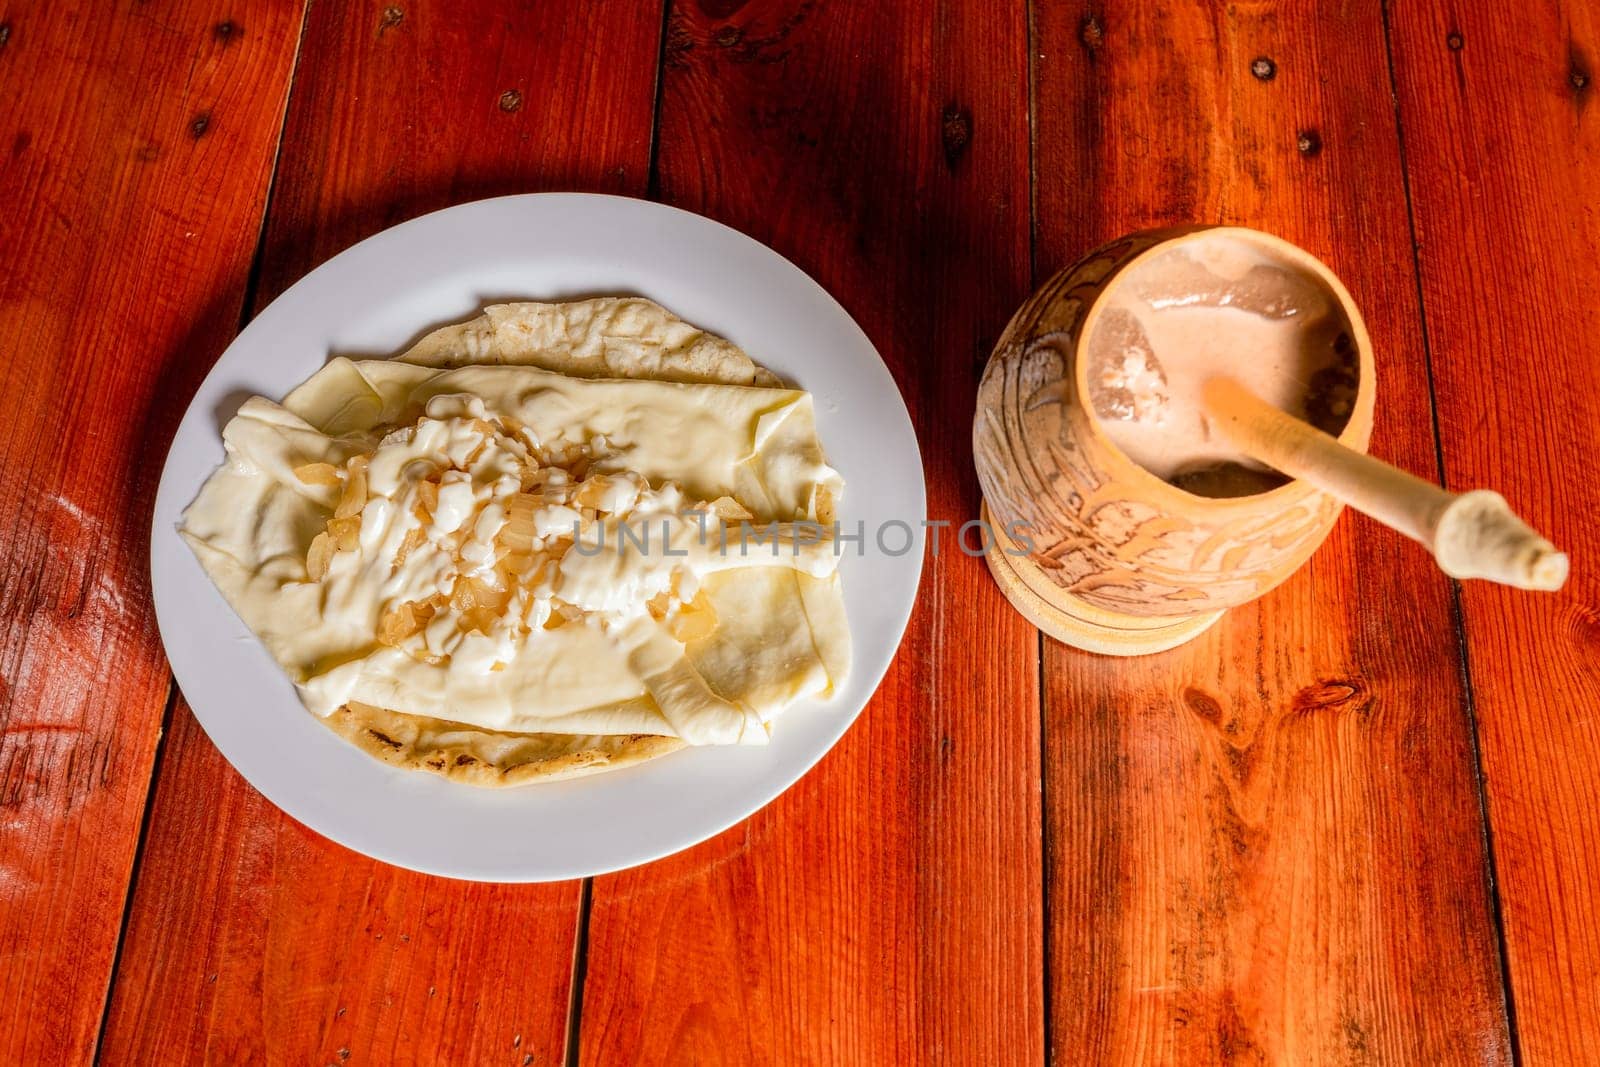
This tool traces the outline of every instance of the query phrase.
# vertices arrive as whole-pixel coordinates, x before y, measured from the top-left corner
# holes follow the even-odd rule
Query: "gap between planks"
[[[1503,912],[1480,741],[1475,698],[1460,581],[1450,577],[1450,604],[1467,725],[1484,857],[1484,878],[1490,907],[1502,1001],[1513,1065],[1522,1063],[1522,1054],[1510,973]],[[1411,242],[1413,277],[1428,391],[1430,419],[1438,479],[1441,487],[1449,488],[1439,415],[1432,349],[1422,275],[1421,252],[1399,94],[1391,21],[1391,0],[1380,0],[1380,15],[1409,237]]]
[[[569,988],[569,1008],[566,1029],[564,1067],[576,1067],[580,1060],[583,990],[586,979],[590,916],[592,908],[593,877],[582,879],[574,945],[574,955]],[[665,60],[673,0],[662,0],[654,78],[650,139],[647,162],[646,183],[646,200],[659,202],[659,170],[658,165],[661,125],[661,113],[665,83]]]
[[[153,818],[157,787],[179,693],[178,683],[169,666],[169,686],[150,769],[150,777],[134,855],[130,867],[124,895],[118,931],[102,1001],[101,1018],[92,1053],[94,1064],[102,1062],[103,1044],[131,917],[135,891]],[[251,319],[260,279],[271,207],[277,184],[285,130],[300,61],[312,0],[304,1],[287,83],[282,94],[277,135],[274,141],[272,164],[259,218],[257,239],[242,296],[237,332],[241,332]]]

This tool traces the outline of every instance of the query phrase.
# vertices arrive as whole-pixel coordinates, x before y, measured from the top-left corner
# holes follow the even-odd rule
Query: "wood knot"
[[[949,735],[943,735],[939,743],[939,755],[941,764],[948,764],[953,754],[954,746],[954,741]]]
[[[1594,649],[1600,649],[1600,608],[1581,606],[1576,609],[1575,615],[1569,627],[1576,641]]]
[[[0,50],[4,49],[8,43],[12,33],[12,24],[7,20],[6,22],[0,22]]]
[[[1275,78],[1277,71],[1275,61],[1266,56],[1260,56],[1252,60],[1250,68],[1251,74],[1260,81],[1270,81]]]
[[[1458,31],[1453,30],[1447,34],[1446,43],[1449,51],[1458,52],[1464,48],[1464,36]]]
[[[953,168],[967,151],[972,135],[972,120],[970,111],[954,103],[950,103],[941,112],[941,139],[944,155],[948,166]]]
[[[1325,710],[1359,710],[1366,705],[1366,689],[1359,681],[1331,679],[1322,680],[1295,693],[1291,706],[1296,713],[1307,714]]]
[[[1353,1016],[1347,1016],[1341,1021],[1346,1040],[1346,1046],[1354,1059],[1365,1062],[1371,1058],[1369,1050],[1368,1029],[1359,1019]]]
[[[1301,130],[1297,135],[1297,148],[1301,155],[1308,158],[1314,157],[1322,151],[1323,143],[1320,134],[1314,129]]]
[[[1575,104],[1581,109],[1587,105],[1587,98],[1591,85],[1591,67],[1585,52],[1576,42],[1568,42],[1568,68],[1566,83],[1573,96]]]
[[[1099,49],[1103,43],[1104,37],[1104,27],[1098,16],[1091,13],[1082,20],[1079,29],[1079,42],[1091,55]]]
[[[225,45],[229,43],[236,38],[242,36],[242,28],[231,20],[224,20],[214,26],[214,37]]]
[[[679,11],[669,5],[669,12],[665,37],[662,48],[662,63],[665,68],[676,70],[688,69],[690,65],[688,57],[695,47],[694,37],[682,22]]]
[[[713,39],[715,44],[723,48],[731,48],[737,46],[743,39],[743,30],[737,25],[723,25],[716,33]]]
[[[1214,725],[1220,724],[1223,718],[1223,708],[1215,697],[1196,687],[1186,687],[1181,694],[1184,704],[1199,718]]]
[[[207,112],[201,112],[192,119],[189,127],[191,137],[197,140],[204,136],[207,132],[211,123],[211,114]]]
[[[514,89],[503,92],[498,99],[498,106],[501,111],[508,113],[513,113],[521,109],[523,101],[522,93]]]

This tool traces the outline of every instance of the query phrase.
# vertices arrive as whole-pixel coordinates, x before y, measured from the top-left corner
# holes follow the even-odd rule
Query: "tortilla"
[[[468,785],[493,788],[578,777],[644,762],[684,747],[682,739],[657,735],[589,735],[501,733],[432,718],[400,713],[352,702],[322,720],[333,731],[373,757],[400,769],[425,771]]]
[[[299,550],[313,531],[302,514],[326,508],[329,489],[295,482],[293,466],[313,459],[341,463],[361,434],[384,425],[435,381],[471,383],[485,377],[479,366],[522,367],[577,378],[605,378],[720,386],[757,386],[753,393],[732,398],[762,413],[747,473],[741,464],[739,495],[766,519],[811,519],[830,524],[839,483],[816,446],[807,395],[770,389],[779,380],[730,343],[695,328],[646,300],[615,297],[562,304],[498,304],[470,322],[436,330],[395,361],[358,363],[336,359],[279,405],[258,398],[248,403],[227,431],[231,462],[209,481],[190,513],[212,492],[228,497],[227,485],[268,472],[275,482],[210,509],[205,521],[183,531],[214,580],[292,675],[292,634],[274,634],[272,621],[242,610],[251,580],[294,581]],[[497,787],[590,774],[659,757],[686,744],[681,737],[646,732],[648,696],[616,697],[615,718],[598,724],[603,733],[527,731],[454,721],[447,706],[429,714],[392,710],[353,697],[322,718],[335,732],[382,762],[479,786]],[[756,579],[729,581],[730,571],[709,575],[703,587],[719,616],[760,621],[688,644],[683,657],[712,692],[770,710],[809,692],[828,692],[848,668],[849,646],[836,574],[825,580],[774,568]],[[758,454],[763,444],[829,473],[805,498],[780,492],[784,481],[763,471]],[[288,510],[298,517],[267,537],[258,526],[263,516]],[[261,573],[253,579],[236,572],[252,560]],[[622,386],[597,382],[583,388],[622,391]]]
[[[435,329],[398,359],[432,367],[495,364],[529,365],[577,377],[639,378],[680,383],[779,386],[780,380],[731,343],[685,322],[656,303],[635,296],[556,303],[523,302],[488,306],[477,319]]]

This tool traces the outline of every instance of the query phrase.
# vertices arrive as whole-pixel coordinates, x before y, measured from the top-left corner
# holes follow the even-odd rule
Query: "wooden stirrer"
[[[1454,494],[1372,457],[1341,445],[1333,437],[1265,402],[1234,378],[1219,375],[1206,382],[1201,400],[1207,417],[1237,449],[1292,477],[1308,482],[1361,512],[1421,543],[1433,554],[1443,572],[1455,578],[1481,578],[1524,589],[1557,590],[1566,582],[1569,558],[1515,515],[1501,495],[1485,489]]]

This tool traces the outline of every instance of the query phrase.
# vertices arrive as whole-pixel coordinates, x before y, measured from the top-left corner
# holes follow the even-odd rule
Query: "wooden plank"
[[[1130,662],[1096,658],[1047,642],[1045,756],[1053,1049],[1063,1062],[1505,1062],[1509,1052],[1470,735],[1447,584],[1420,548],[1356,516],[1348,516],[1307,569],[1256,605],[1237,610],[1185,649]],[[1379,3],[1218,5],[1190,3],[1036,7],[1035,84],[1039,279],[1103,240],[1148,225],[1196,221],[1239,222],[1276,232],[1323,256],[1350,286],[1369,323],[1380,369],[1374,453],[1430,477],[1437,474],[1405,202]]]
[[[937,1053],[971,1062],[1038,1061],[1044,1041],[1036,635],[1003,604],[981,561],[952,550],[947,534],[940,555],[927,562],[918,608],[893,669],[860,721],[813,773],[767,809],[715,840],[644,869],[595,879],[580,1033],[584,1062],[912,1062]],[[861,323],[893,369],[923,441],[931,518],[959,523],[977,514],[976,480],[967,450],[977,373],[1027,284],[1028,169],[1025,24],[1020,4],[823,4],[788,2],[674,4],[669,23],[659,146],[659,187],[664,200],[712,215],[772,245],[819,279]]]
[[[159,787],[106,1032],[107,1062],[372,1062],[551,1063],[563,1055],[579,885],[482,886],[417,875],[361,858],[308,832],[271,807],[230,769],[181,705],[159,772]],[[643,192],[647,186],[660,16],[630,4],[540,5],[402,0],[394,4],[314,4],[307,26],[272,204],[262,275],[263,301],[343,246],[407,217],[460,200],[551,187]]]
[[[299,3],[183,1],[152,7],[67,2],[0,6],[0,382],[0,766],[0,1063],[81,1062],[90,1056],[99,1028],[170,679],[157,639],[147,586],[148,516],[166,443],[199,376],[236,329],[284,107],[301,12]]]
[[[1461,597],[1519,1045],[1529,1064],[1595,1062],[1600,1051],[1600,797],[1594,770],[1600,763],[1600,531],[1600,489],[1591,473],[1600,465],[1600,365],[1593,352],[1600,321],[1600,110],[1595,103],[1600,14],[1593,5],[1556,3],[1528,6],[1510,20],[1478,5],[1395,5],[1391,18],[1402,129],[1406,146],[1446,478],[1451,488],[1493,487],[1572,555],[1575,568],[1566,590],[1554,596],[1519,593],[1480,583],[1464,583]]]

